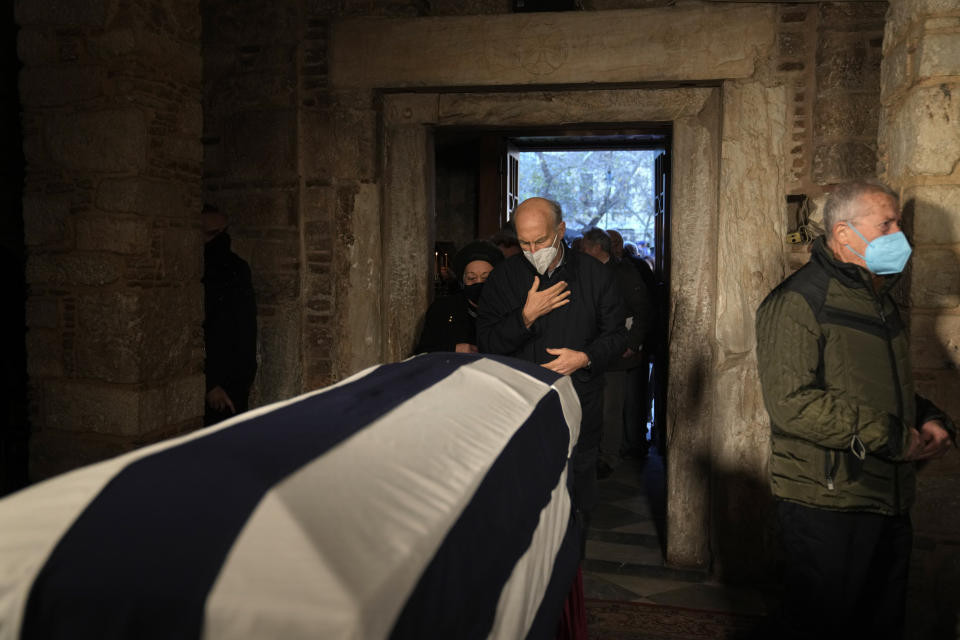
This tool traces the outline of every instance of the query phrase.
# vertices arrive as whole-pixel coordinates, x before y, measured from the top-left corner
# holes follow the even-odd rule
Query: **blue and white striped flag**
[[[403,362],[371,368],[331,387],[240,415],[224,423],[59,476],[0,500],[0,640],[47,638],[223,638],[551,638],[578,564],[581,532],[573,520],[568,487],[568,462],[579,432],[580,408],[569,378],[514,359],[449,353],[419,356]]]

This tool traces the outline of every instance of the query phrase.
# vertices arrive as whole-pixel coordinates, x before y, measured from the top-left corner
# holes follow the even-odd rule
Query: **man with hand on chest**
[[[485,284],[478,309],[477,329],[479,352],[512,356],[535,363],[561,374],[570,375],[581,404],[582,414],[579,439],[572,460],[574,506],[580,513],[585,529],[589,514],[597,502],[596,462],[602,425],[604,370],[608,364],[619,358],[626,348],[623,306],[617,285],[610,271],[594,259],[569,249],[564,242],[565,225],[559,203],[542,198],[530,198],[518,205],[513,218],[522,254],[510,257],[494,270]]]

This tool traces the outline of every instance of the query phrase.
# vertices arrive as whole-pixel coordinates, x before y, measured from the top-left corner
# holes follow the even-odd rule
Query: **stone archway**
[[[467,93],[400,93],[383,96],[382,235],[390,244],[383,249],[382,330],[383,360],[392,361],[406,357],[415,340],[414,330],[428,302],[433,228],[432,131],[435,127],[541,127],[582,123],[632,126],[646,122],[671,122],[673,131],[671,231],[673,263],[669,307],[671,316],[668,351],[671,358],[668,405],[686,409],[669,413],[667,428],[672,447],[669,480],[667,560],[673,564],[702,567],[709,565],[709,469],[712,398],[703,376],[714,369],[715,357],[711,339],[715,314],[717,211],[720,148],[720,104],[718,88],[702,87],[677,89],[634,89],[551,92]]]

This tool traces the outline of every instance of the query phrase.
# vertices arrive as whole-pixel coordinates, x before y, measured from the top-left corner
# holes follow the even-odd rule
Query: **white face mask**
[[[555,236],[550,246],[540,249],[535,252],[523,251],[525,257],[535,268],[540,275],[543,275],[556,257],[559,248],[554,245],[559,235],[559,231]]]

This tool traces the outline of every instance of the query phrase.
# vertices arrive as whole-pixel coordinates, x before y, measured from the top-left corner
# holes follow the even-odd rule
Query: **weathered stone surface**
[[[884,98],[906,88],[911,78],[909,65],[910,61],[907,55],[907,47],[905,43],[899,43],[884,54],[881,66],[881,80],[882,94]]]
[[[960,158],[960,105],[960,85],[944,85],[913,88],[897,111],[890,117],[891,123],[887,130],[890,159],[889,172],[895,176],[913,175],[947,175],[953,172]]]
[[[710,561],[709,490],[711,475],[711,434],[716,423],[714,411],[715,390],[710,372],[716,371],[715,344],[709,337],[714,331],[716,284],[716,241],[718,213],[716,194],[718,190],[721,122],[718,92],[714,92],[699,115],[679,119],[674,122],[672,217],[671,226],[673,265],[670,295],[669,346],[670,375],[666,405],[667,449],[672,452],[667,470],[667,562],[680,566],[705,567]]]
[[[781,31],[777,36],[777,46],[779,55],[783,58],[803,58],[807,53],[809,45],[805,33],[798,31]]]
[[[84,285],[106,285],[117,281],[120,277],[121,269],[118,257],[104,254],[52,253],[30,252],[28,256],[27,267],[27,282],[33,285],[42,284],[63,285],[67,284]]]
[[[168,34],[161,34],[150,28],[129,27],[125,28],[112,29],[87,40],[91,53],[104,60],[135,58],[153,67],[158,75],[173,78],[179,83],[193,84],[199,88],[202,72],[202,64],[199,45],[172,37]]]
[[[870,178],[876,175],[877,154],[871,144],[860,142],[843,142],[818,145],[814,153],[812,173],[814,181],[818,184],[831,184],[859,178]]]
[[[686,5],[665,10],[614,11],[540,14],[536,19],[522,15],[397,20],[347,19],[334,22],[330,60],[330,75],[333,86],[399,87],[657,81],[748,77],[754,71],[754,61],[774,48],[774,9],[763,5],[750,6]],[[684,55],[671,55],[680,47]],[[429,63],[441,59],[445,64]]]
[[[284,0],[267,4],[226,2],[211,2],[203,4],[204,41],[215,42],[222,45],[229,44],[243,46],[279,42],[295,42],[300,33],[298,3],[291,0]]]
[[[364,180],[372,180],[376,174],[377,125],[375,112],[371,110],[313,110],[301,113],[302,160],[305,175],[312,178],[318,176],[341,177]]]
[[[767,531],[772,513],[767,481],[768,425],[754,359],[754,310],[784,274],[782,239],[786,231],[782,197],[787,157],[783,145],[786,135],[787,90],[783,87],[766,88],[758,82],[726,82],[723,91],[723,138],[721,148],[720,187],[718,221],[716,325],[717,359],[712,377],[714,414],[711,459],[712,466],[714,563],[721,575],[730,580],[758,578],[766,574],[775,555]],[[753,241],[743,242],[743,229],[751,228]],[[755,513],[750,526],[744,526],[744,513]]]
[[[76,305],[76,329],[74,345],[77,375],[84,378],[114,383],[136,383],[150,366],[143,356],[142,349],[147,333],[142,305],[147,298],[136,291],[110,291],[102,290],[78,297]],[[135,432],[136,413],[127,414],[126,422],[131,423],[129,434]],[[136,392],[131,390],[123,392],[136,397]],[[59,424],[58,428],[76,428]]]
[[[105,75],[103,68],[86,65],[35,67],[30,69],[29,73],[21,73],[19,83],[20,97],[23,104],[29,107],[45,107],[67,105],[94,99],[102,93],[101,84]]]
[[[41,28],[32,28],[21,25],[17,38],[17,52],[19,60],[28,68],[59,62],[59,48],[55,35],[48,30]]]
[[[876,94],[841,94],[820,98],[815,102],[814,134],[819,140],[861,138],[876,140],[880,107]]]
[[[24,237],[27,246],[43,246],[47,248],[66,245],[72,242],[72,229],[70,225],[70,194],[26,194],[23,199]]]
[[[151,230],[147,220],[138,218],[126,218],[98,216],[81,218],[76,221],[76,247],[82,251],[105,251],[123,254],[141,254],[149,251],[151,240]]]
[[[48,329],[36,329],[31,327],[26,336],[26,344],[28,356],[27,363],[27,375],[32,379],[61,377],[64,373],[63,358],[63,340],[60,332]]]
[[[913,207],[913,240],[919,244],[960,244],[960,185],[932,185],[911,187],[905,190],[903,197],[905,203],[911,203]]]
[[[306,189],[304,197],[302,201],[302,216],[307,223],[320,222],[329,224],[333,219],[336,205],[336,195],[334,187],[324,186],[316,186]],[[328,227],[327,234],[331,233]]]
[[[276,227],[295,228],[299,225],[294,191],[287,189],[273,189],[261,188],[224,191],[212,195],[206,199],[215,203],[223,214],[227,215],[232,229],[251,229]]]
[[[251,406],[262,405],[286,399],[292,396],[291,390],[307,390],[312,387],[304,388],[303,371],[302,363],[307,360],[313,352],[308,345],[302,343],[302,312],[297,303],[280,305],[277,315],[259,318],[258,351],[259,366],[251,399]]]
[[[956,11],[956,0],[911,0],[907,1],[891,2],[887,16],[888,24],[888,30],[895,34],[900,34],[915,20],[919,20],[921,16],[928,16],[940,14],[949,14]]]
[[[918,79],[923,79],[941,76],[949,76],[960,75],[960,33],[935,33],[923,35],[916,55],[918,59],[917,68]]]
[[[57,328],[59,324],[59,315],[57,299],[54,297],[42,297],[34,295],[28,299],[26,303],[25,316],[27,326],[31,329],[50,328]]]
[[[139,433],[138,417],[141,393],[134,387],[65,380],[48,380],[43,385],[43,400],[45,404],[45,427],[67,431],[131,436]]]
[[[946,314],[914,313],[912,317],[911,336],[911,350],[913,366],[917,368],[936,370],[949,369],[960,370],[960,315]]]
[[[577,122],[579,117],[601,122],[671,120],[699,113],[710,95],[710,88],[683,89],[563,92],[493,93],[440,94],[439,99],[438,125],[480,125],[494,117],[502,125],[517,126],[540,125],[559,122]]]
[[[185,422],[191,419],[203,419],[205,396],[205,378],[201,373],[188,376],[180,377],[152,386],[143,393],[139,409],[138,420],[141,433],[164,429],[172,425]]]
[[[383,105],[384,121],[387,125],[422,124],[432,124],[438,122],[439,102],[443,97],[436,94],[398,94],[385,96]]]
[[[199,185],[182,182],[156,180],[143,177],[107,179],[100,182],[96,191],[95,204],[102,211],[136,213],[151,217],[188,218],[198,216],[201,209]]]
[[[724,85],[724,117],[722,157],[718,259],[717,339],[722,353],[739,354],[750,352],[755,344],[752,317],[761,300],[782,280],[784,272],[782,245],[786,230],[783,197],[786,156],[782,141],[786,138],[786,91],[781,87],[768,89],[757,83],[730,82]],[[751,228],[755,242],[744,242],[742,234],[745,228]]]
[[[86,170],[110,172],[130,172],[142,170],[145,166],[147,153],[147,140],[144,114],[137,109],[126,108],[79,112],[51,117],[47,123],[44,138],[46,147],[54,161],[60,165]]]
[[[917,250],[913,255],[912,302],[915,307],[925,307],[953,309],[960,305],[960,289],[957,285],[960,281],[960,251],[955,250],[922,248]]]
[[[266,109],[240,112],[229,119],[229,123],[222,135],[225,149],[225,172],[235,180],[269,181],[282,182],[295,180],[297,176],[296,148],[297,116],[293,109]]]
[[[159,239],[162,243],[163,275],[167,283],[178,285],[182,283],[195,283],[201,280],[203,268],[203,246],[201,237],[192,226],[187,227],[171,227],[154,231],[154,243]]]
[[[110,7],[113,3],[109,0],[52,0],[41,2],[34,0],[16,0],[14,6],[15,16],[18,24],[25,25],[76,26],[104,26],[108,18]]]
[[[816,77],[817,81],[817,91],[821,95],[835,91],[878,91],[880,87],[880,55],[873,55],[865,43],[859,40],[849,43],[843,35],[834,37],[839,41],[822,43],[817,55]]]
[[[203,148],[199,137],[176,135],[167,135],[152,141],[151,147],[153,154],[178,161],[197,163],[203,162]]]

